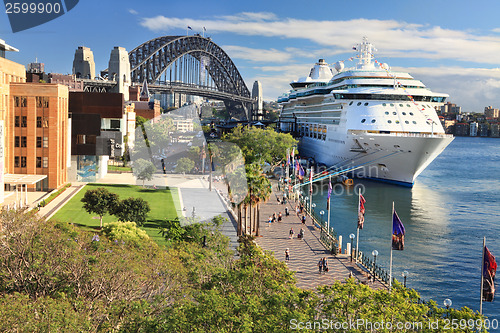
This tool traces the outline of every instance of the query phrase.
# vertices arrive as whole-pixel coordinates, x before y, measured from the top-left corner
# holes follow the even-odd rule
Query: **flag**
[[[192,30],[192,27],[188,26],[186,27],[191,30]]]
[[[305,172],[303,168],[298,164],[299,169],[298,172],[298,176],[299,180],[303,180],[303,178],[305,174]]]
[[[329,184],[327,199],[327,210],[331,209],[330,208],[330,199],[332,191],[332,186],[331,181],[330,179]]]
[[[359,229],[363,229],[364,221],[365,208],[364,205],[366,201],[360,192],[359,196],[359,200],[358,217],[358,227]]]
[[[298,175],[300,171],[300,168],[298,160],[296,162],[296,168],[295,166],[296,172],[297,176]]]
[[[290,165],[291,163],[290,156],[291,155],[287,154],[287,165]]]
[[[497,265],[495,258],[490,252],[486,246],[484,248],[483,277],[484,280],[483,285],[482,296],[484,301],[492,302],[494,297],[495,291],[495,287],[494,283]]]
[[[404,250],[404,241],[405,229],[401,221],[396,212],[395,210],[393,213],[393,223],[392,244],[392,249],[395,250]]]
[[[312,187],[313,171],[312,167],[311,166],[309,179],[310,185],[310,192],[312,195],[313,190]]]
[[[203,27],[203,30],[206,31],[206,27]]]

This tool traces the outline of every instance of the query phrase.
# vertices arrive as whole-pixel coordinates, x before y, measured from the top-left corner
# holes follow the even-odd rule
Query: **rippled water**
[[[407,286],[418,290],[424,299],[433,299],[441,305],[446,298],[451,298],[454,308],[466,306],[478,312],[479,306],[482,248],[483,236],[486,236],[486,245],[500,264],[500,139],[457,137],[450,145],[417,179],[413,189],[369,181],[356,180],[355,184],[365,185],[365,227],[360,232],[359,246],[361,251],[371,254],[372,250],[378,250],[377,262],[389,269],[392,223],[391,217],[392,202],[406,229],[405,251],[393,251],[393,276],[402,281],[401,272],[406,270],[410,273],[407,279]],[[343,236],[344,247],[350,233],[356,234],[357,208],[357,196],[339,191],[332,198],[331,222],[339,235]],[[500,293],[496,294],[497,299],[492,303],[483,302],[483,313],[500,321]],[[316,210],[326,210],[326,184],[322,193],[316,194],[313,200],[317,205]],[[500,289],[498,277],[496,289]]]

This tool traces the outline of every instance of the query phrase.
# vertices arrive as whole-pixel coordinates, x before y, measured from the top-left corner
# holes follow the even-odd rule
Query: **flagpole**
[[[481,271],[481,283],[480,302],[480,314],[482,314],[483,297],[483,293],[484,275],[484,265],[485,247],[485,237],[483,237],[483,247],[482,252]]]
[[[390,263],[389,282],[389,292],[391,292],[392,284],[392,266],[393,257],[392,238],[393,231],[392,230],[392,226],[394,222],[393,220],[394,218],[394,200],[393,202],[391,220],[391,246],[390,259]]]
[[[356,252],[355,250],[356,258],[356,263],[358,263],[359,243],[359,223],[360,205],[360,196],[361,194],[359,189],[358,196],[358,221],[357,228],[356,245]]]
[[[309,203],[309,214],[312,218],[312,173],[313,168],[311,165],[310,172],[310,186]]]
[[[289,168],[290,156],[290,152],[288,147],[287,149],[287,162],[286,175],[285,179],[288,179],[289,177]],[[284,184],[288,184],[288,182],[284,182]]]
[[[328,210],[327,215],[328,213],[327,224],[327,232],[329,236],[330,230],[330,215],[331,201],[330,203],[331,197],[331,193],[330,196],[328,199]],[[329,181],[329,186],[331,186],[331,176],[330,174]]]

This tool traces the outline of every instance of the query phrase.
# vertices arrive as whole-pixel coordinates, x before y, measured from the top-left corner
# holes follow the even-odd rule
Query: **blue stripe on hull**
[[[398,181],[394,180],[380,178],[372,177],[364,177],[359,179],[365,179],[380,182],[382,182],[395,185],[400,186],[411,188],[413,187],[414,183]]]

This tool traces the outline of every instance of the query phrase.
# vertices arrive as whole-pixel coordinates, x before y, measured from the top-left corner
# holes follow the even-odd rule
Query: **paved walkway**
[[[350,257],[346,255],[333,256],[325,248],[319,239],[320,231],[313,226],[311,218],[307,215],[306,226],[302,224],[295,212],[295,202],[291,201],[287,203],[290,213],[289,217],[284,216],[285,205],[278,203],[276,195],[282,198],[282,192],[277,192],[277,183],[273,181],[273,192],[271,200],[261,206],[261,237],[257,237],[257,243],[263,249],[273,252],[276,258],[287,263],[289,269],[295,272],[298,288],[311,289],[321,285],[330,285],[337,281],[345,281],[351,274],[361,282],[369,285],[375,289],[386,289],[388,288],[377,279],[375,283],[371,282],[371,276],[366,273],[353,262],[350,262]],[[317,264],[322,257],[327,257],[329,272],[320,273]],[[269,224],[268,219],[274,212],[283,214],[283,221]],[[302,227],[305,231],[303,240],[297,239],[297,235]],[[285,248],[289,248],[290,261],[285,261]],[[289,232],[292,227],[294,231],[294,237],[290,240]]]

